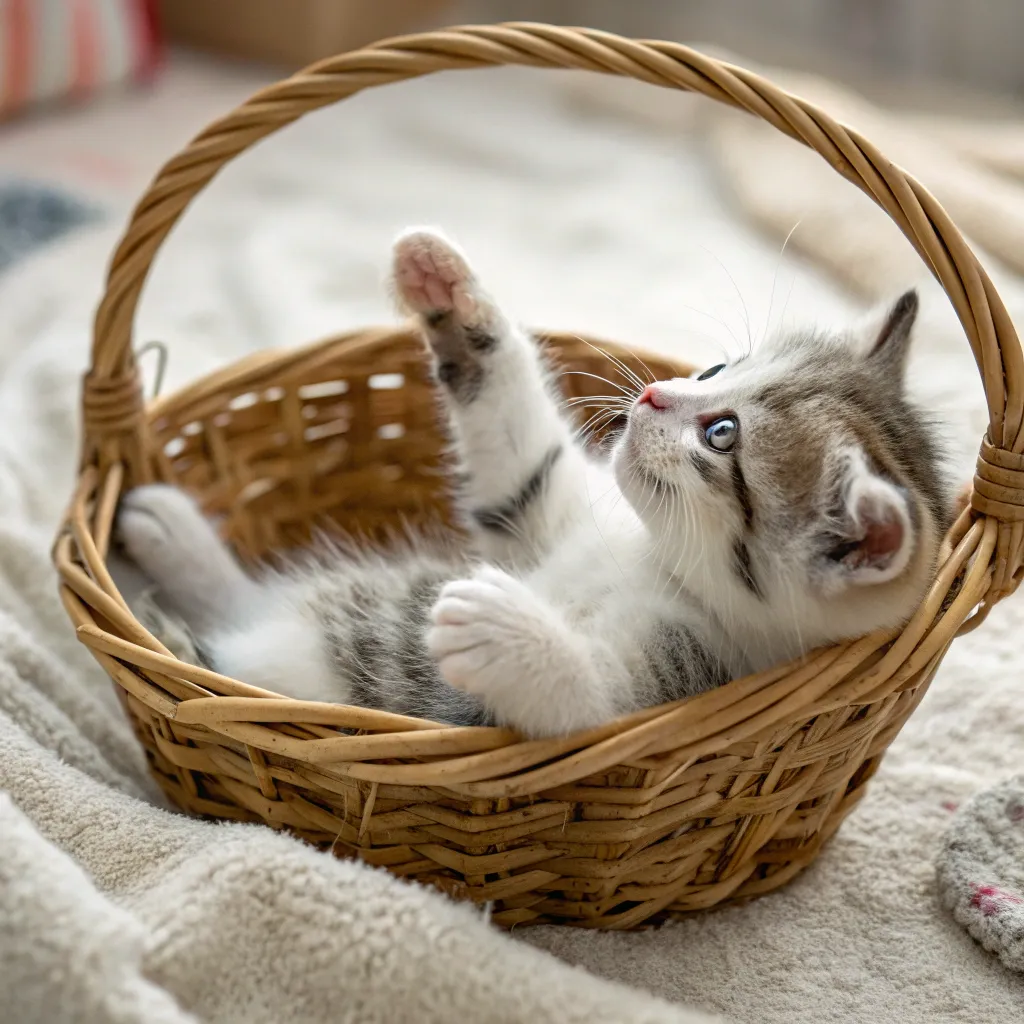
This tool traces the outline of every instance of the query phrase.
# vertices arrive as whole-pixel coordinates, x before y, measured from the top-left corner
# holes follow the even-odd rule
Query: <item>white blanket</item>
[[[700,1019],[655,998],[561,965],[544,948],[617,982],[634,984],[676,1002],[724,1011],[735,1021],[992,1021],[1010,1018],[1024,994],[1019,981],[973,943],[935,904],[932,858],[950,805],[1010,768],[1022,720],[1018,646],[1024,602],[1008,602],[979,633],[956,644],[925,703],[896,744],[865,802],[812,869],[780,895],[653,932],[619,935],[546,928],[499,936],[476,912],[362,866],[337,861],[263,828],[195,822],[162,809],[106,679],[75,640],[57,600],[46,550],[73,478],[77,375],[85,365],[89,318],[115,232],[103,229],[45,254],[0,281],[0,739],[0,915],[0,990],[9,1019],[46,1022],[321,1021],[679,1021]],[[390,316],[379,285],[392,232],[411,222],[441,223],[464,242],[503,298],[530,323],[580,329],[711,359],[716,348],[784,319],[831,321],[854,307],[835,286],[741,225],[717,189],[713,167],[692,147],[616,121],[572,117],[560,103],[558,87],[540,73],[490,72],[436,79],[374,93],[306,120],[230,168],[189,213],[156,266],[140,320],[139,341],[159,337],[171,345],[168,389],[254,347],[290,343]],[[966,345],[937,301],[918,358],[920,387],[972,430],[959,449],[963,469],[983,422],[977,389],[964,386]],[[94,115],[109,159],[161,140],[140,106],[130,121],[108,108]]]

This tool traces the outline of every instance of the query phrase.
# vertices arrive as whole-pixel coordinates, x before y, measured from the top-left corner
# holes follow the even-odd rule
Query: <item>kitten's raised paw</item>
[[[466,259],[456,247],[439,233],[418,229],[405,232],[394,244],[393,269],[397,297],[409,312],[429,319],[451,313],[462,323],[477,323],[482,315],[479,290],[475,277]]]
[[[431,612],[432,625],[427,635],[427,647],[446,681],[455,688],[484,699],[496,696],[496,691],[514,689],[521,675],[532,670],[543,657],[546,638],[545,624],[538,612],[536,597],[523,584],[495,567],[483,567],[471,578],[450,583],[443,588]]]
[[[438,379],[460,403],[470,402],[479,394],[487,375],[487,356],[496,350],[507,329],[498,309],[482,289],[464,256],[440,234],[416,229],[401,236],[394,246],[393,276],[396,295],[402,307],[420,317],[424,336],[436,358]]]

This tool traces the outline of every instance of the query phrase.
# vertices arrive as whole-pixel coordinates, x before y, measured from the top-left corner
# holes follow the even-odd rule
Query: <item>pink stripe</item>
[[[71,0],[73,5],[72,16],[72,28],[74,52],[74,67],[71,90],[73,95],[81,95],[93,89],[97,83],[98,62],[99,58],[96,13],[90,0]]]
[[[161,61],[160,38],[156,0],[122,0],[126,20],[131,26],[132,44],[132,74],[139,79],[148,79],[155,73]]]
[[[30,95],[34,47],[32,43],[32,23],[29,0],[7,0],[2,28],[5,45],[3,82],[0,86],[0,111],[7,112],[23,105]]]

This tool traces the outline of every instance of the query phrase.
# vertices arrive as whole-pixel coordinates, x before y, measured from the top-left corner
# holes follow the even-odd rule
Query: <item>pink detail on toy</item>
[[[973,895],[970,902],[971,907],[980,910],[983,916],[988,917],[999,913],[1010,906],[1024,904],[1024,898],[1017,894],[1003,890],[995,886],[973,883]]]
[[[941,803],[941,807],[948,812],[953,813],[958,809],[959,805],[956,801],[946,800]]]

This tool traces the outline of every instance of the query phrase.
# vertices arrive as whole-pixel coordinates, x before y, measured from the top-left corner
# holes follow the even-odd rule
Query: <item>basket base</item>
[[[722,821],[722,817],[693,817],[681,801],[677,823],[661,822],[658,836],[615,842],[583,841],[569,830],[612,824],[593,820],[593,806],[556,800],[557,793],[518,800],[467,800],[424,790],[354,782],[344,776],[261,753],[255,762],[245,744],[226,751],[224,738],[168,721],[128,696],[126,702],[155,777],[169,800],[188,813],[212,819],[259,822],[288,832],[321,849],[383,867],[399,877],[427,884],[456,900],[490,905],[491,921],[504,929],[544,923],[617,930],[646,928],[712,908],[743,903],[785,885],[810,864],[862,797],[882,755],[864,759],[839,795],[812,796],[789,809]],[[626,767],[580,784],[626,780],[638,770]]]

